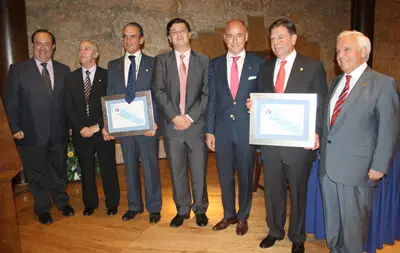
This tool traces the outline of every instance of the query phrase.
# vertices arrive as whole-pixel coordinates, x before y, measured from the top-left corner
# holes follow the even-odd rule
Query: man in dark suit
[[[292,252],[304,252],[304,242],[306,239],[305,226],[306,203],[308,179],[313,162],[316,158],[315,150],[319,148],[319,137],[322,131],[323,108],[327,90],[326,76],[323,63],[298,54],[295,49],[295,44],[297,39],[296,28],[293,23],[285,19],[277,19],[269,28],[271,47],[277,58],[260,67],[260,76],[261,92],[268,93],[317,93],[317,111],[315,141],[314,147],[304,147],[261,146],[264,171],[265,200],[267,215],[267,224],[269,228],[269,235],[260,242],[260,248],[268,248],[273,246],[276,240],[283,240],[285,233],[284,228],[286,217],[287,183],[289,184],[291,205],[290,206],[290,222],[288,236],[292,243]]]
[[[217,166],[221,188],[224,213],[223,219],[213,227],[214,231],[226,229],[229,225],[238,223],[236,227],[236,235],[244,235],[248,230],[247,220],[251,209],[253,172],[255,157],[255,146],[249,145],[249,115],[246,108],[246,101],[251,92],[258,92],[258,87],[259,65],[265,62],[264,58],[245,51],[245,47],[248,37],[248,33],[244,22],[240,20],[232,20],[227,23],[224,35],[224,40],[228,49],[228,52],[212,60],[209,69],[209,99],[207,111],[206,134],[207,145],[211,150],[216,151]],[[235,169],[237,169],[239,185],[239,209],[236,213],[235,202]]]
[[[175,18],[168,23],[166,28],[168,38],[174,50],[156,57],[153,73],[153,89],[157,102],[160,115],[159,123],[162,132],[171,174],[173,189],[173,197],[177,210],[177,214],[169,224],[173,227],[178,227],[182,225],[185,219],[189,219],[191,208],[196,215],[196,222],[198,226],[205,226],[209,222],[206,213],[208,206],[208,198],[206,182],[207,149],[205,144],[204,123],[204,116],[207,104],[208,94],[207,78],[209,58],[191,50],[190,42],[191,32],[189,24],[181,18]],[[188,161],[191,174],[191,183],[193,194],[193,204],[188,181]]]
[[[368,38],[360,32],[354,31],[345,31],[338,35],[336,49],[338,65],[344,73],[333,79],[329,87],[328,100],[325,109],[325,120],[323,124],[323,137],[321,141],[321,163],[319,172],[324,208],[327,245],[332,253],[359,253],[363,252],[369,225],[373,192],[381,178],[387,173],[399,134],[399,101],[397,93],[397,82],[393,78],[374,71],[368,67],[367,63],[371,49],[371,44]]]
[[[96,64],[99,57],[99,50],[97,44],[91,41],[81,41],[79,49],[79,59],[82,67],[77,69],[66,77],[65,85],[66,93],[66,109],[70,124],[72,127],[72,139],[82,172],[82,184],[83,200],[85,207],[82,215],[87,216],[92,215],[99,203],[96,183],[95,152],[99,160],[100,170],[106,200],[107,214],[114,215],[117,211],[120,196],[115,155],[115,144],[113,140],[105,141],[100,130],[103,128],[103,117],[100,97],[106,96],[107,78],[107,71]]]
[[[65,191],[67,183],[66,156],[68,137],[67,119],[65,109],[64,78],[71,72],[68,67],[52,59],[56,43],[54,35],[47,30],[41,29],[34,32],[31,38],[33,49],[33,58],[23,62],[11,65],[5,87],[4,104],[12,133],[17,145],[28,182],[35,201],[35,212],[42,224],[52,224],[52,219],[50,212],[51,207],[50,194],[55,205],[62,211],[64,216],[74,216],[74,211],[69,204],[69,197]]]
[[[155,131],[148,131],[142,136],[128,136],[118,138],[121,144],[126,172],[126,179],[128,190],[128,209],[122,217],[123,222],[133,219],[138,213],[142,213],[144,209],[142,197],[140,170],[140,159],[142,160],[143,174],[144,178],[146,205],[146,208],[150,214],[150,223],[154,224],[158,223],[161,217],[160,213],[162,204],[161,193],[160,171],[158,163],[158,136]],[[134,88],[138,91],[146,91],[151,90],[151,82],[153,63],[153,58],[142,53],[141,48],[144,42],[144,33],[141,25],[135,22],[131,22],[123,27],[123,43],[125,51],[125,55],[108,63],[108,80],[107,95],[125,94],[129,80],[135,80]],[[157,112],[153,98],[153,106],[155,121],[157,123]],[[104,130],[105,138],[111,138]]]

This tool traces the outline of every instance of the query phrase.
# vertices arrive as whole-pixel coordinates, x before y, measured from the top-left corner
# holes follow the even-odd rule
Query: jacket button
[[[328,139],[328,143],[331,143],[330,139],[329,141]]]

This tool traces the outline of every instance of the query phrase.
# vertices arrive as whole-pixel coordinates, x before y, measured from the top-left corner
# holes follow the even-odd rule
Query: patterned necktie
[[[180,91],[180,101],[179,106],[181,113],[181,115],[185,115],[185,105],[186,95],[187,77],[187,72],[184,60],[185,55],[180,55],[180,60],[181,60],[179,68],[179,73]]]
[[[136,87],[136,67],[135,56],[133,55],[128,56],[131,62],[129,69],[128,75],[128,79],[127,86],[125,92],[125,99],[128,104],[129,104],[135,99]]]
[[[41,74],[46,87],[49,91],[49,94],[53,93],[52,92],[52,88],[50,76],[49,72],[47,68],[47,63],[45,62],[43,63],[41,63],[41,65],[43,68],[42,72]]]
[[[339,114],[346,99],[349,93],[350,83],[351,75],[346,75],[346,79],[345,86],[340,94],[338,99],[335,104],[331,119],[330,126],[331,127],[333,126]]]
[[[86,113],[88,117],[90,115],[89,110],[89,98],[91,90],[91,84],[90,75],[90,71],[86,71],[86,77],[84,83],[84,93],[85,101]]]
[[[280,63],[280,67],[275,84],[275,93],[284,93],[285,87],[284,85],[285,81],[285,70],[284,66],[287,62],[286,60],[282,60]]]
[[[236,57],[232,57],[233,62],[232,64],[230,76],[230,90],[233,98],[234,100],[236,96],[238,91],[239,83],[239,74],[238,70],[237,61],[240,57],[241,56],[234,56]]]

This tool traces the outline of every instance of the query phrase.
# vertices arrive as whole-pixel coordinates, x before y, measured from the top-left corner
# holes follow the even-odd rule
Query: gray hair
[[[100,53],[98,45],[94,41],[88,40],[83,40],[79,43],[88,42],[93,45],[92,46],[92,47],[97,54],[98,52],[98,55],[96,59],[98,59],[100,57]]]
[[[338,35],[337,40],[338,41],[344,37],[349,36],[355,36],[357,39],[358,46],[360,50],[364,49],[365,47],[367,53],[364,59],[366,61],[368,61],[370,55],[371,49],[371,43],[369,38],[362,33],[354,30],[352,31],[345,30]]]

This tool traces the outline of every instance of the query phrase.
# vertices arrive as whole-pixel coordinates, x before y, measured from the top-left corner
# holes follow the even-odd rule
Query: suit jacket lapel
[[[241,90],[245,89],[244,85],[245,87],[247,80],[247,79],[250,75],[250,70],[252,69],[252,65],[250,63],[249,56],[246,54],[243,65],[242,70],[240,77],[238,90],[236,96],[237,97],[241,94]]]
[[[195,81],[201,73],[198,72],[202,70],[201,69],[199,65],[199,60],[196,54],[191,50],[191,52],[189,62],[189,68],[187,74],[187,80],[186,91],[188,91],[190,85],[192,85],[196,83],[196,81]],[[191,97],[195,94],[192,92],[186,92],[186,105],[189,106],[195,98]]]
[[[93,80],[90,92],[90,96],[91,98],[92,94],[96,93],[99,88],[101,82],[103,82],[103,81],[100,77],[99,72],[100,71],[96,70],[95,75],[93,79]],[[83,78],[81,78],[81,79],[83,83]]]
[[[142,54],[142,57],[141,57],[139,69],[137,77],[137,84],[139,84],[141,80],[145,74],[145,73],[149,71],[149,61],[146,55]]]
[[[370,79],[370,69],[368,66],[367,68],[362,74],[350,92],[344,103],[342,108],[340,112],[332,129],[333,130],[341,125],[343,122],[345,115],[352,105],[359,97],[367,86]]]
[[[293,89],[297,84],[298,86],[298,78],[301,74],[301,67],[302,63],[301,56],[297,53],[295,60],[294,59],[293,65],[289,74],[289,77],[286,85],[285,92],[285,93],[289,93],[291,89]]]
[[[275,67],[277,59],[278,58],[274,58],[271,62],[269,69],[268,67],[267,77],[265,81],[267,86],[267,92],[268,90],[268,89],[274,93],[277,91],[275,91],[274,80],[274,75]]]
[[[216,80],[223,80],[222,84],[224,88],[230,95],[232,99],[233,100],[230,89],[227,74],[227,58],[225,53],[225,57],[224,57],[220,60],[222,61],[221,64],[218,64],[219,68],[220,68],[218,72],[220,73],[214,73],[222,76]],[[218,83],[217,84],[218,86]]]
[[[179,77],[177,65],[176,59],[175,52],[173,49],[172,51],[170,51],[167,57],[167,64],[169,71],[168,75],[170,75],[173,82],[178,88],[178,91],[180,86]]]

